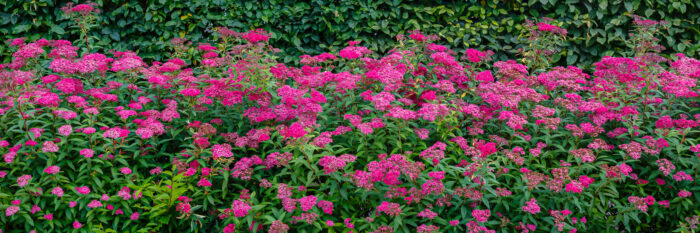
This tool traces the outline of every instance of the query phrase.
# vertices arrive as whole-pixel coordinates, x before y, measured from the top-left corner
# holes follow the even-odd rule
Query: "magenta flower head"
[[[71,125],[64,125],[58,128],[59,135],[60,134],[66,136],[70,135],[73,131],[73,129]]]
[[[85,157],[86,158],[92,158],[94,154],[94,151],[91,149],[82,149],[79,153],[80,155]]]
[[[232,209],[235,217],[237,217],[237,218],[246,216],[251,208],[248,204],[242,201],[238,200],[234,200],[234,201],[232,205]]]
[[[185,96],[192,97],[197,96],[202,92],[198,89],[194,88],[188,88],[181,91],[180,90],[180,94],[184,95]]]
[[[257,30],[253,30],[244,35],[243,38],[249,42],[253,44],[257,43],[258,42],[263,41],[267,42],[269,39],[269,37],[268,36],[263,34],[264,32],[265,31],[259,29]]]
[[[86,186],[82,186],[80,187],[76,187],[75,189],[78,193],[87,195],[88,194],[90,193],[90,189]]]
[[[46,153],[53,152],[58,152],[59,149],[57,145],[52,141],[45,141],[42,145],[42,151]]]
[[[472,212],[472,216],[479,222],[486,222],[489,216],[491,215],[490,210],[486,209],[487,210],[482,210],[474,209]]]
[[[132,173],[132,170],[130,168],[126,167],[122,167],[121,169],[120,167],[120,172],[123,174],[127,175]]]
[[[235,224],[229,224],[224,228],[223,232],[226,233],[234,233],[235,231]]]
[[[27,185],[32,178],[32,176],[30,175],[23,175],[17,178],[17,183],[19,187],[23,187]]]
[[[201,178],[199,182],[197,184],[198,186],[203,187],[211,187],[211,185],[212,185],[210,181],[205,178]]]
[[[74,221],[72,225],[74,229],[78,229],[82,227],[82,224],[79,222],[78,221]]]
[[[231,144],[217,144],[213,146],[212,147],[211,151],[212,150],[214,160],[215,159],[217,159],[221,157],[228,158],[233,156]]]
[[[535,198],[531,198],[530,201],[526,202],[526,205],[522,207],[523,211],[533,214],[539,213],[540,211],[540,207],[537,203],[537,201]]]
[[[60,187],[56,187],[52,189],[51,194],[57,195],[58,197],[62,197],[64,194],[64,192],[62,188]]]
[[[89,208],[93,208],[102,207],[103,205],[100,201],[96,200],[92,200],[87,206]]]
[[[161,167],[158,167],[154,168],[150,170],[150,174],[155,175],[162,173],[162,169]]]
[[[10,206],[4,211],[6,212],[5,215],[7,216],[11,216],[18,212],[20,209],[20,207],[18,206],[16,206],[12,205],[14,206]]]
[[[293,138],[300,138],[306,135],[307,133],[304,128],[301,124],[295,122],[285,130],[283,130],[282,135],[283,137],[284,135],[285,139],[292,137]]]
[[[316,205],[317,201],[317,197],[315,196],[305,196],[307,197],[302,197],[299,201],[301,205],[302,210],[304,211],[308,211]]]
[[[55,165],[51,166],[50,166],[45,169],[44,172],[48,174],[55,174],[59,172],[60,172],[60,167],[59,167]]]

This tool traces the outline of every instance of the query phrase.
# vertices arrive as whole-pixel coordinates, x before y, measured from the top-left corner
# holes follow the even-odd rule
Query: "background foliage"
[[[491,49],[502,59],[517,53],[517,42],[524,20],[547,17],[559,20],[571,36],[569,45],[563,53],[554,57],[558,64],[588,65],[605,55],[616,55],[625,48],[623,41],[631,25],[630,12],[649,18],[668,21],[671,27],[660,43],[668,48],[667,53],[681,52],[694,57],[700,48],[700,9],[698,0],[534,0],[525,1],[505,0],[487,1],[483,0],[443,1],[360,0],[356,1],[316,0],[304,2],[284,0],[244,1],[219,0],[207,1],[181,1],[167,0],[145,1],[107,1],[97,0],[102,13],[100,28],[92,32],[98,46],[138,51],[145,59],[164,59],[168,43],[172,38],[184,36],[195,42],[203,42],[216,27],[225,26],[238,31],[262,27],[272,34],[271,43],[282,49],[287,63],[304,54],[315,54],[342,48],[348,40],[360,39],[373,51],[387,52],[394,45],[395,35],[417,28],[429,34],[436,34],[448,41],[442,41],[458,51],[467,48]],[[59,8],[69,1],[36,0],[0,1],[0,39],[4,40],[24,36],[31,40],[41,38],[75,40],[79,32],[63,30],[70,22],[63,17]],[[8,55],[4,47],[1,54]]]

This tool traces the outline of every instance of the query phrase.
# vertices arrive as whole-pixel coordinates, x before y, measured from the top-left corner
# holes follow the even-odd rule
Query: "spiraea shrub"
[[[662,30],[660,22],[635,18],[634,40],[626,56],[601,58],[589,74],[576,66],[551,67],[551,57],[566,40],[568,32],[546,19],[526,23],[528,45],[512,60],[493,60],[492,52],[473,49],[454,51],[442,46],[438,37],[416,31],[399,36],[392,52],[379,57],[359,41],[351,41],[339,51],[302,56],[298,65],[278,63],[278,51],[269,44],[269,35],[263,30],[238,32],[221,27],[211,44],[191,43],[183,39],[172,40],[169,60],[147,63],[134,51],[93,52],[88,39],[76,41],[17,38],[6,43],[13,52],[12,62],[0,65],[0,232],[492,232],[695,232],[699,223],[700,113],[698,84],[700,60],[680,54],[669,57],[660,56],[656,37]],[[66,8],[81,30],[89,31],[94,7],[80,4]]]

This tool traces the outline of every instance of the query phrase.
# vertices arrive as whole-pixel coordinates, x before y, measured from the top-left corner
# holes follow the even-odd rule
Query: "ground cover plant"
[[[0,65],[0,155],[0,229],[4,232],[506,232],[695,232],[700,218],[698,175],[700,154],[699,60],[683,55],[661,56],[657,38],[665,23],[634,16],[633,38],[624,57],[604,57],[595,63],[595,71],[587,74],[575,66],[551,67],[552,56],[566,40],[568,32],[550,19],[526,22],[522,55],[505,61],[493,60],[491,51],[453,51],[441,45],[438,37],[414,31],[396,37],[395,49],[385,56],[376,56],[359,41],[350,41],[342,50],[302,56],[300,66],[278,63],[277,50],[268,43],[269,35],[263,30],[239,32],[219,27],[213,44],[195,44],[179,38],[171,41],[170,59],[146,64],[136,52],[93,53],[88,39],[82,41],[13,39],[6,45],[13,50],[12,62]],[[95,10],[91,4],[79,4],[63,9],[88,36]]]
[[[700,3],[696,0],[446,0],[314,0],[310,1],[276,0],[243,1],[233,0],[169,0],[147,1],[121,0],[96,0],[96,6],[102,11],[96,22],[99,26],[90,32],[91,43],[104,54],[110,49],[136,51],[144,61],[167,60],[168,43],[171,39],[185,36],[194,42],[209,42],[210,34],[220,26],[226,26],[233,30],[247,31],[253,28],[264,28],[270,35],[269,42],[281,50],[278,61],[283,62],[298,61],[299,56],[305,54],[318,54],[344,48],[348,40],[359,40],[376,54],[384,55],[394,47],[395,35],[420,28],[424,33],[442,36],[440,43],[460,52],[468,48],[494,51],[497,60],[510,60],[523,45],[516,38],[524,29],[521,24],[527,19],[546,17],[557,19],[568,32],[568,42],[561,53],[553,55],[553,61],[560,66],[574,65],[585,70],[604,56],[620,56],[625,50],[624,42],[630,38],[627,33],[633,26],[632,14],[668,21],[668,29],[659,37],[661,45],[668,47],[667,53],[681,52],[689,56],[697,56],[700,49]],[[68,2],[80,2],[76,0],[30,0],[24,1],[0,1],[0,41],[21,37],[34,41],[41,38],[75,40],[82,37],[81,32],[72,28],[60,9]],[[10,57],[12,51],[0,46],[0,54]]]

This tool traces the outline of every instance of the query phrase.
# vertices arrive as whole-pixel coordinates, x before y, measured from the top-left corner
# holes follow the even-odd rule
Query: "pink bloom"
[[[202,92],[198,89],[194,88],[188,88],[181,91],[180,92],[181,95],[192,97],[197,96]]]
[[[661,178],[657,178],[656,181],[657,184],[660,185],[664,185],[666,184],[665,180],[664,180]]]
[[[123,174],[127,175],[132,173],[131,169],[130,169],[127,167],[122,167],[121,169],[120,167],[120,172]]]
[[[481,59],[487,56],[486,55],[486,54],[478,50],[474,49],[467,49],[466,52],[467,58],[470,62],[477,63],[483,60]]]
[[[345,220],[344,218],[344,223],[346,226],[347,227],[351,229],[354,229],[354,224],[350,222],[353,220],[350,218],[346,218]]]
[[[267,42],[269,39],[269,37],[265,35],[263,35],[261,30],[252,30],[242,37],[250,43],[254,44],[258,42],[263,41]]]
[[[656,163],[659,167],[659,170],[666,176],[667,176],[675,169],[675,165],[670,161],[666,159],[660,159],[656,161]]]
[[[86,186],[82,186],[80,187],[76,187],[75,189],[78,193],[87,195],[88,194],[90,193],[90,189]]]
[[[158,167],[154,168],[150,170],[150,174],[155,175],[162,173],[162,168]]]
[[[234,200],[233,204],[232,205],[233,212],[235,217],[242,217],[246,216],[251,208],[247,203],[238,200]]]
[[[436,96],[436,93],[434,91],[430,90],[426,91],[425,91],[421,94],[421,98],[425,100],[430,101],[435,100]]]
[[[683,171],[680,171],[673,175],[674,180],[680,182],[684,180],[691,181],[693,181],[693,177]]]
[[[127,200],[131,199],[130,189],[128,187],[124,186],[125,187],[122,187],[118,193],[118,196],[123,198],[123,200]]]
[[[20,207],[18,206],[16,206],[12,205],[14,206],[9,206],[6,210],[6,216],[11,216],[18,212],[20,209]]]
[[[417,214],[418,217],[433,219],[437,216],[437,213],[434,212],[427,208]]]
[[[269,135],[265,134],[260,134],[260,136],[258,138],[258,142],[262,142],[265,141],[270,140],[270,139]]]
[[[60,172],[60,167],[59,167],[55,165],[51,166],[50,166],[45,169],[44,172],[48,174],[55,174],[59,172]]]
[[[303,211],[307,211],[311,209],[316,205],[317,201],[317,200],[316,196],[307,196],[299,199],[300,205],[301,203],[301,208]]]
[[[317,206],[322,209],[323,212],[327,214],[332,215],[333,211],[333,204],[331,201],[321,200],[319,202],[318,200]]]
[[[26,186],[32,178],[32,176],[30,175],[23,175],[17,178],[17,183],[20,188]]]
[[[93,157],[94,153],[95,152],[91,149],[82,149],[79,153],[80,155],[86,157],[84,158],[89,158]]]
[[[62,197],[64,194],[64,193],[63,189],[59,187],[54,187],[56,188],[53,188],[51,193],[58,196],[58,197]]]
[[[578,178],[580,179],[578,179],[582,186],[586,188],[595,181],[594,179],[584,175],[583,175]]]
[[[42,210],[41,209],[39,206],[35,205],[33,205],[30,211],[33,215],[34,214],[37,212]]]
[[[494,78],[491,71],[489,70],[485,70],[487,71],[483,71],[477,74],[475,78],[478,81],[488,83],[494,82]]]
[[[100,201],[96,200],[92,200],[87,206],[87,207],[92,208],[102,207],[103,205]]]
[[[42,145],[42,152],[48,153],[51,152],[58,152],[59,149],[57,145],[52,141],[45,141]]]
[[[217,144],[213,146],[212,146],[211,150],[212,150],[214,160],[215,159],[217,159],[221,157],[228,158],[232,156],[233,156],[233,154],[231,150],[232,149],[230,144]]]
[[[566,191],[568,192],[581,193],[583,189],[583,186],[581,182],[574,180],[572,181],[566,185]]]
[[[147,128],[139,128],[136,130],[136,134],[142,139],[147,139],[151,138],[154,134],[154,133],[151,129]]]
[[[477,148],[480,152],[480,157],[485,158],[492,154],[497,152],[496,145],[496,143],[492,142],[488,142],[490,143],[481,144],[477,145]]]
[[[286,139],[290,137],[296,138],[300,138],[306,135],[307,133],[304,129],[304,127],[300,124],[295,122],[285,130],[282,132],[282,136],[286,137],[284,138]]]
[[[235,224],[229,224],[224,228],[223,233],[234,233],[235,231]]]
[[[29,140],[25,142],[25,146],[32,147],[38,144],[37,143],[37,142],[33,140]]]
[[[691,196],[693,194],[690,192],[685,190],[681,190],[678,194],[679,197],[683,198]]]
[[[428,129],[418,128],[420,129],[415,129],[414,131],[418,136],[419,138],[424,140],[428,138],[429,136],[429,131]]]
[[[339,157],[331,156],[325,156],[319,160],[319,165],[324,167],[324,174],[330,174],[344,168],[346,164],[352,162],[356,160],[356,157],[352,155],[346,154],[344,154]]]
[[[73,130],[71,125],[64,125],[58,128],[59,135],[60,134],[64,136],[67,136],[71,134]]]
[[[642,198],[635,196],[629,196],[628,198],[628,202],[629,202],[638,209],[642,211],[643,212],[647,212],[648,208],[648,202],[644,199],[646,198]]]
[[[139,219],[140,215],[139,212],[134,212],[130,217],[131,220],[135,220]]]
[[[479,222],[486,222],[491,213],[490,214],[490,210],[482,210],[474,209],[472,212],[472,216]]]
[[[377,208],[377,212],[383,212],[391,216],[395,216],[399,215],[402,211],[399,204],[398,203],[394,203],[383,201]]]
[[[535,198],[531,198],[530,201],[526,202],[526,205],[522,207],[523,210],[532,214],[535,214],[540,212],[540,207],[537,203],[537,201]]]
[[[201,178],[197,184],[198,186],[203,187],[211,187],[212,185],[210,181],[205,178]]]
[[[96,129],[92,127],[86,127],[88,128],[83,128],[82,131],[82,133],[87,134],[91,134],[96,132]]]
[[[82,227],[82,224],[77,221],[74,221],[73,224],[72,223],[74,229],[78,229]]]
[[[537,23],[537,30],[545,32],[550,32],[556,34],[562,35],[563,36],[567,34],[567,30],[557,26],[548,24],[547,23],[539,22],[541,23]]]
[[[647,205],[653,205],[655,202],[655,200],[653,196],[648,196],[644,198],[644,202],[645,201]]]

